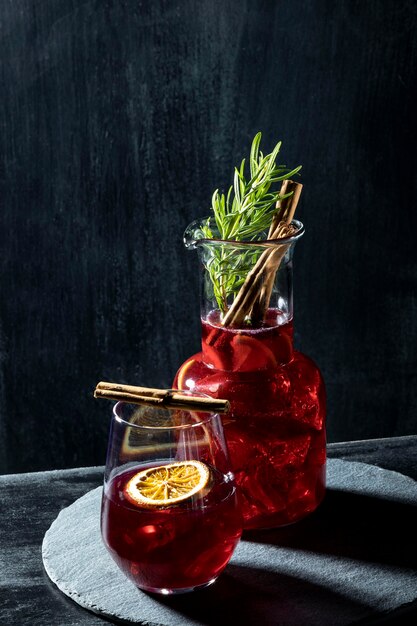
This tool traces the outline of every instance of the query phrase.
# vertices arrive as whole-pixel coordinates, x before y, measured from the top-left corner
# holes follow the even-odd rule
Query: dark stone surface
[[[49,580],[42,567],[41,546],[44,535],[59,512],[84,494],[102,484],[103,467],[17,475],[0,476],[0,589],[0,624],[11,626],[20,626],[28,624],[32,626],[96,626],[105,623],[102,619],[82,609],[61,594]],[[369,461],[387,469],[400,470],[406,474],[408,465],[412,476],[415,467],[417,452],[417,437],[410,437],[368,442],[364,441],[329,446],[329,456],[364,462]],[[413,605],[388,616],[381,615],[374,619],[365,621],[366,624],[414,624],[417,616],[417,606]],[[394,518],[397,524],[408,524],[408,517],[401,515]],[[380,557],[385,559],[391,548],[387,545],[381,547]],[[372,514],[372,503],[368,511]],[[381,510],[376,507],[375,515]],[[368,532],[373,533],[373,526]],[[401,540],[400,532],[397,539]]]
[[[297,247],[295,262],[296,345],[320,363],[329,392],[329,441],[412,434],[416,432],[417,266],[415,262],[417,138],[416,94],[417,14],[414,0],[291,0],[185,0],[175,3],[164,0],[3,0],[0,4],[0,198],[0,293],[0,469],[3,473],[102,463],[107,437],[106,406],[93,401],[91,393],[99,379],[158,386],[169,386],[178,365],[199,347],[198,260],[182,248],[182,231],[191,220],[207,213],[213,189],[230,185],[234,166],[247,152],[254,133],[263,130],[266,150],[283,139],[282,161],[291,166],[302,162],[305,187],[298,215],[306,225],[306,235]]]
[[[233,614],[233,622],[241,626],[283,624],[294,626],[301,624],[344,626],[388,612],[417,599],[417,555],[411,547],[414,542],[417,523],[417,482],[398,473],[361,463],[330,458],[328,465],[328,488],[325,502],[315,514],[298,525],[279,530],[246,533],[238,546],[226,570],[211,589],[183,598],[158,598],[140,591],[121,573],[103,545],[100,534],[101,487],[92,491],[61,512],[46,534],[42,546],[43,563],[48,574],[61,591],[81,605],[99,614],[135,623],[171,626],[185,626],[228,625]]]
[[[337,443],[329,445],[327,449],[328,458],[336,458],[359,461],[400,472],[417,480],[417,461],[416,436],[403,437],[360,441]]]

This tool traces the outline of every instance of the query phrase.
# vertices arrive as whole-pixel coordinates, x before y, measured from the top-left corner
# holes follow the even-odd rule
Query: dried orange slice
[[[133,504],[148,508],[172,505],[190,498],[205,488],[209,481],[210,475],[210,470],[204,463],[194,460],[188,460],[145,469],[134,475],[126,484],[124,492],[128,500]]]

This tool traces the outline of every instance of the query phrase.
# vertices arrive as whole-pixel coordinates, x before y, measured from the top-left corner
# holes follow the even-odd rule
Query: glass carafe
[[[223,417],[224,429],[237,484],[246,529],[268,528],[286,525],[297,521],[314,511],[323,498],[325,491],[326,436],[325,431],[325,388],[319,369],[311,359],[293,348],[292,258],[295,243],[304,233],[303,224],[293,220],[293,236],[274,241],[238,242],[202,238],[201,222],[193,222],[186,231],[184,239],[186,247],[198,250],[202,271],[201,309],[202,351],[188,358],[179,369],[173,383],[174,388],[201,392],[217,398],[227,398],[231,404],[230,412]],[[257,294],[249,315],[237,317],[232,325],[225,325],[233,309],[233,302],[249,275],[256,284]],[[269,271],[255,272],[264,259],[269,260]]]

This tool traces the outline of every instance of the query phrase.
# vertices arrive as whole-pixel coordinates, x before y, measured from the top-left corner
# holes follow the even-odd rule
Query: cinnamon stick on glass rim
[[[171,408],[205,412],[222,413],[228,412],[230,408],[230,403],[226,400],[220,399],[206,398],[198,396],[186,395],[180,391],[165,389],[159,389],[119,384],[108,382],[98,382],[93,397],[136,404],[165,408]]]

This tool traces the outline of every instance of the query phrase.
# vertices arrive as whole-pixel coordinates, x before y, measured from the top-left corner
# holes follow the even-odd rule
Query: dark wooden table
[[[88,491],[102,484],[103,467],[86,468],[0,476],[0,626],[97,626],[105,624],[106,620],[84,610],[60,593],[44,572],[41,555],[41,546],[44,534],[60,511]],[[417,436],[329,444],[328,457],[368,463],[405,474],[417,480]],[[417,623],[417,602],[388,615],[365,623],[370,624],[406,624]]]

